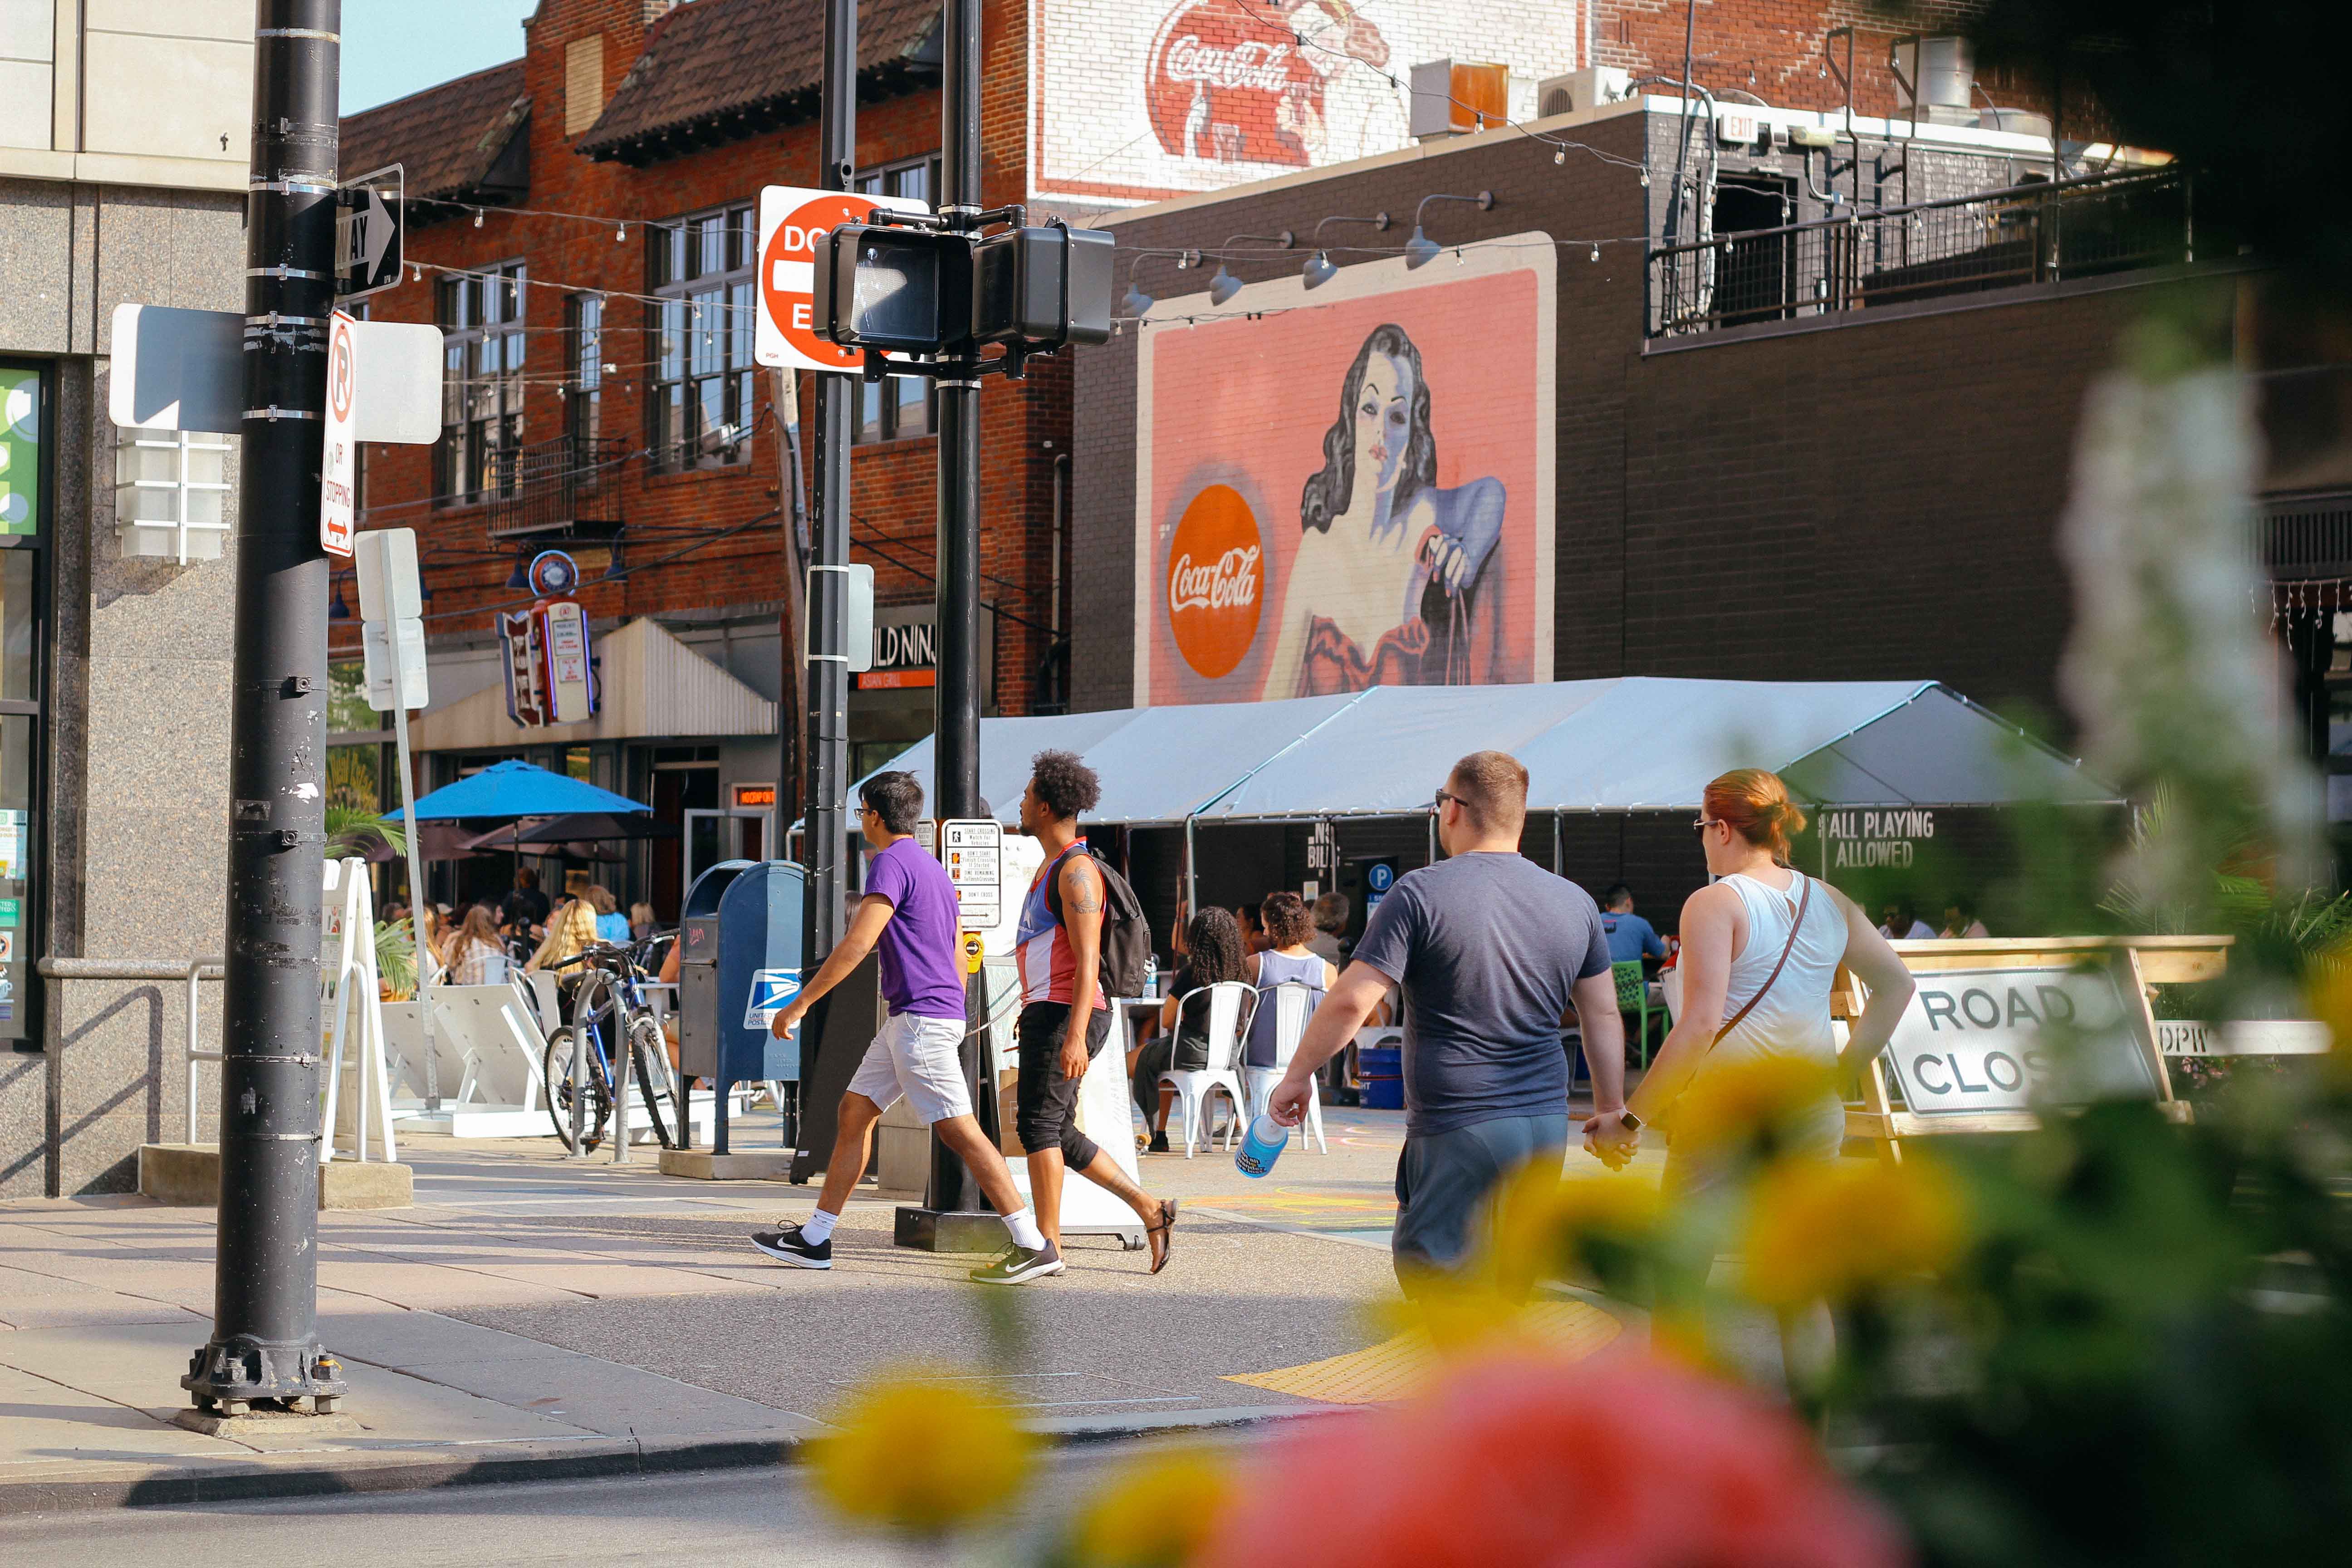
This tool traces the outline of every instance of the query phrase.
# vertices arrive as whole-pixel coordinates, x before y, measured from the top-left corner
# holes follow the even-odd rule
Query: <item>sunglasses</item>
[[[1692,826],[1696,834],[1704,836],[1709,828],[1724,825],[1721,819],[1709,819],[1702,817],[1694,820]]]
[[[1446,803],[1461,804],[1461,798],[1444,789],[1439,789],[1434,795],[1433,801],[1433,810],[1441,810]]]

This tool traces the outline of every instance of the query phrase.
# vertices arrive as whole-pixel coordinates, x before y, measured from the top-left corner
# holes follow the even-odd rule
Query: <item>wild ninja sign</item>
[[[2111,970],[2087,973],[2055,968],[1927,971],[1915,975],[1917,988],[1887,1047],[1886,1061],[1911,1110],[1925,1115],[2030,1109],[2036,1101],[2077,1104],[2103,1099],[2158,1099],[2147,1046],[2139,1039],[2142,1015]]]

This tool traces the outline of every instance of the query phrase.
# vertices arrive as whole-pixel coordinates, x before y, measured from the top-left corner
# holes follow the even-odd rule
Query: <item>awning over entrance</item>
[[[1078,752],[1103,777],[1103,801],[1087,820],[1108,825],[1162,825],[1421,814],[1454,758],[1481,748],[1508,751],[1529,767],[1531,812],[1624,813],[1696,808],[1706,783],[1733,766],[1769,767],[1811,804],[1875,807],[2122,803],[2116,791],[1940,682],[1744,682],[1627,677],[1615,679],[1489,687],[1378,687],[1357,694],[1274,702],[1163,708],[981,721],[982,794],[1000,820],[1013,822],[1032,753],[1051,747]],[[915,772],[931,790],[932,742],[927,738],[885,765]]]
[[[595,647],[601,693],[598,714],[586,722],[525,729],[509,718],[503,684],[497,684],[421,717],[411,729],[414,748],[429,751],[485,750],[648,738],[764,735],[776,733],[778,706],[687,646],[651,618],[639,618],[597,639]]]

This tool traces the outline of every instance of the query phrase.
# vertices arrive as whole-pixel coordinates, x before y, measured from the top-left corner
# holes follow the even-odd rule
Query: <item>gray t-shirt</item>
[[[1482,1121],[1514,1116],[1565,1113],[1568,1086],[1560,1025],[1575,981],[1610,971],[1611,961],[1596,903],[1586,891],[1516,853],[1479,851],[1439,862],[1401,877],[1374,910],[1352,956],[1399,983],[1404,1000],[1404,1081],[1409,1134],[1432,1135]]]

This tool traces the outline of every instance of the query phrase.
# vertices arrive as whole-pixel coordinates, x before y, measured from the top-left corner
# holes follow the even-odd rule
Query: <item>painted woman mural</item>
[[[1502,574],[1495,557],[1505,518],[1506,487],[1490,476],[1449,489],[1437,487],[1431,395],[1419,351],[1402,328],[1391,322],[1369,333],[1344,379],[1338,417],[1323,437],[1323,468],[1306,481],[1300,503],[1300,542],[1290,564],[1262,696],[1271,699],[1356,690],[1376,684],[1456,684],[1487,680],[1498,648],[1500,618],[1494,584]]]

